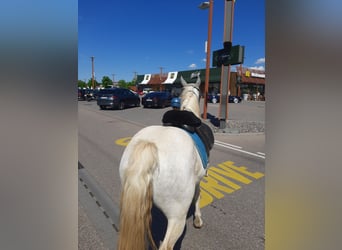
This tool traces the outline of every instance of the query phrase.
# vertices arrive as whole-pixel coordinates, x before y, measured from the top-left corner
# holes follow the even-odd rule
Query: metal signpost
[[[226,66],[222,65],[221,80],[221,87],[220,94],[221,92],[220,100],[219,113],[220,125],[220,129],[222,129],[226,128],[226,122],[228,119],[228,95],[230,79],[230,65]],[[224,30],[224,42],[228,41],[229,42],[233,41],[232,40],[233,27],[234,7],[234,1],[225,0],[225,7]]]
[[[221,94],[220,99],[219,114],[220,126],[219,124],[220,129],[225,129],[228,118],[229,89],[230,81],[230,65],[242,64],[244,59],[244,46],[237,45],[232,47],[233,20],[234,16],[234,6],[235,0],[225,0],[225,6],[224,29],[224,36],[223,49],[217,50],[213,52],[213,67],[221,67],[221,83],[220,92]]]

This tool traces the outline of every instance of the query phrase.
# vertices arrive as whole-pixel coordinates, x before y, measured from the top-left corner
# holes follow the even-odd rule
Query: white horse
[[[152,237],[151,228],[151,209],[153,204],[161,210],[167,219],[167,229],[164,238],[159,247],[160,250],[171,250],[184,230],[188,212],[193,200],[195,201],[194,226],[198,228],[202,227],[203,223],[199,206],[199,183],[205,174],[201,159],[193,140],[185,130],[176,127],[159,125],[147,127],[141,130],[133,137],[123,153],[119,168],[122,187],[120,206],[120,226],[118,250],[139,250],[147,249],[149,244],[152,248],[157,249]],[[181,110],[192,111],[200,120],[199,92],[200,79],[198,75],[196,83],[189,84],[181,77],[183,88],[181,96]]]

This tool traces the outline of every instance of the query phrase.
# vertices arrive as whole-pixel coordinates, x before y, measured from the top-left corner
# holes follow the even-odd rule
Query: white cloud
[[[254,63],[257,64],[264,64],[265,62],[265,58],[261,58],[257,59],[258,60]]]
[[[190,66],[188,67],[193,69],[197,67],[198,66],[194,63],[193,63],[189,65]]]
[[[263,71],[265,71],[265,67],[263,66],[255,66],[251,67],[247,67],[250,69],[258,70]]]

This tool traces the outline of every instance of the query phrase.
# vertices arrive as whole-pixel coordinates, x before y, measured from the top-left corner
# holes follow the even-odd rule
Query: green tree
[[[86,82],[82,81],[83,80],[78,80],[78,88],[85,88],[86,86]]]
[[[127,86],[135,86],[135,81],[133,80],[134,81],[127,82]]]
[[[88,84],[87,82],[87,86],[88,88],[92,88],[92,79],[89,79]],[[94,79],[94,82],[95,88],[98,86],[98,82]]]
[[[124,80],[119,80],[118,82],[118,86],[122,88],[128,88],[132,86],[135,86],[136,84],[134,80],[129,82],[127,82]]]
[[[109,85],[113,85],[113,81],[107,76],[103,76],[102,81],[102,86],[105,88],[109,86]]]
[[[122,88],[128,88],[128,85],[125,80],[119,80],[118,82],[118,86]]]

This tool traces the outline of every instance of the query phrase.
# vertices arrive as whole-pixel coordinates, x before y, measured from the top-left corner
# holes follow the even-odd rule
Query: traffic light
[[[222,65],[226,66],[230,65],[243,64],[244,58],[244,46],[237,45],[232,47],[230,42],[225,42],[224,45],[224,49],[213,51],[213,61],[212,66],[215,67],[221,67]]]

